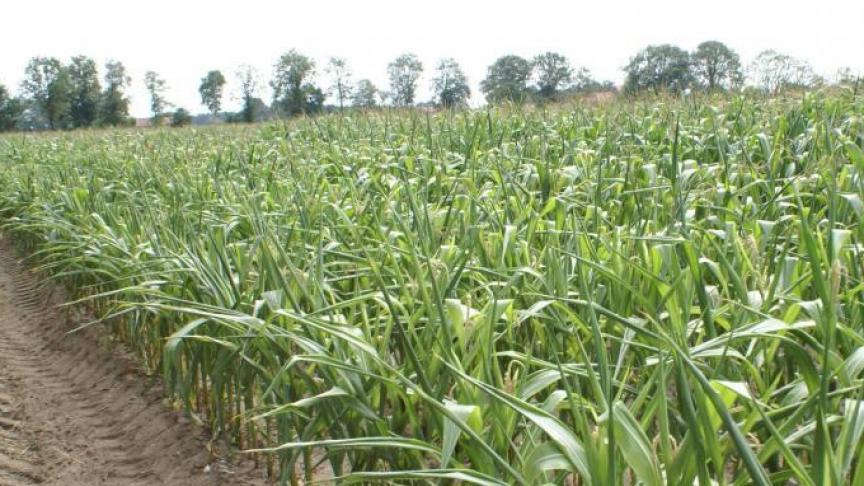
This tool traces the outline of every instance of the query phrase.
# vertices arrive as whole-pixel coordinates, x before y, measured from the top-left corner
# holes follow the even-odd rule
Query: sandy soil
[[[257,474],[247,469],[241,471],[212,453],[201,428],[190,425],[180,414],[166,407],[159,384],[140,373],[134,362],[121,352],[105,344],[104,336],[96,328],[72,334],[67,334],[77,323],[54,305],[59,299],[15,259],[7,243],[0,238],[0,486],[13,486],[39,484],[72,486],[121,485],[224,485],[264,483],[253,478]]]

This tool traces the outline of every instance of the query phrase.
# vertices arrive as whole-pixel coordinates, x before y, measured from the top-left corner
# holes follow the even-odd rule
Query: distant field
[[[41,269],[67,284],[167,382],[178,403],[245,449],[266,449],[254,455],[273,474],[294,485],[323,472],[360,481],[581,485],[636,484],[864,484],[864,225],[864,99],[837,92],[771,100],[739,98],[605,103],[590,107],[438,113],[376,112],[243,127],[0,136],[0,224]]]

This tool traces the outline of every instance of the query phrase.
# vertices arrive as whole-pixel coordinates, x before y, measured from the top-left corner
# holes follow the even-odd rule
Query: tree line
[[[676,92],[687,90],[702,89],[713,91],[739,89],[745,86],[745,73],[738,54],[723,43],[716,41],[707,41],[702,43],[692,52],[667,44],[649,46],[637,53],[624,68],[626,75],[623,90],[627,93],[635,93],[646,90]],[[825,82],[806,61],[769,49],[758,54],[747,69],[751,82],[750,86],[773,94],[785,89],[815,87]],[[856,82],[848,68],[838,73],[838,82],[843,83]]]
[[[269,85],[273,93],[269,104],[260,95],[263,85],[260,74],[249,65],[241,66],[234,75],[242,108],[237,112],[223,112],[222,106],[227,78],[220,70],[209,71],[201,79],[199,89],[201,103],[214,118],[232,122],[252,122],[264,119],[319,113],[328,109],[343,109],[347,106],[367,108],[383,105],[406,107],[422,105],[447,108],[467,105],[471,92],[468,79],[459,63],[451,58],[441,59],[435,67],[431,83],[432,100],[418,104],[417,92],[424,65],[415,54],[402,54],[387,65],[389,89],[381,89],[368,79],[354,80],[347,59],[330,58],[323,70],[331,84],[323,88],[315,82],[318,73],[315,60],[293,49],[281,56],[274,65]],[[67,63],[48,57],[34,57],[28,64],[17,97],[0,83],[0,130],[66,129],[131,125],[128,91],[131,81],[124,65],[117,61],[106,62],[101,78],[96,62],[87,56],[75,56]],[[626,76],[621,90],[628,95],[643,92],[677,92],[696,89],[715,91],[743,88],[746,76],[738,54],[720,41],[706,41],[691,52],[670,44],[650,45],[634,55],[623,69]],[[596,80],[587,68],[573,66],[566,56],[555,52],[546,52],[529,59],[514,55],[506,55],[494,60],[479,87],[488,102],[540,103],[560,100],[582,93],[619,90],[612,82]],[[747,70],[753,87],[773,93],[790,88],[811,87],[824,82],[805,61],[771,50],[759,53]],[[177,107],[166,98],[167,83],[156,71],[147,71],[143,82],[149,94],[152,123],[178,126],[190,123],[193,117],[185,108]],[[858,85],[858,79],[847,69],[839,74],[838,82]],[[324,105],[329,96],[334,104]]]
[[[129,123],[129,99],[126,93],[132,80],[121,62],[111,61],[106,63],[104,76],[100,79],[95,61],[85,56],[75,56],[65,65],[55,58],[35,57],[27,65],[19,96],[13,97],[5,87],[0,83],[0,131],[16,129],[64,129],[97,126],[117,126]]]

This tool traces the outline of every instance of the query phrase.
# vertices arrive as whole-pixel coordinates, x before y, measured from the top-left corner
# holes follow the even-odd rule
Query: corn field
[[[106,325],[163,379],[176,404],[231,441],[277,481],[295,485],[326,476],[348,483],[626,485],[864,485],[864,100],[845,93],[813,93],[790,98],[671,99],[602,105],[437,113],[393,112],[353,113],[247,127],[136,131],[106,131],[0,137],[0,225],[41,272],[74,291],[74,305],[88,306],[97,318],[81,325]]]

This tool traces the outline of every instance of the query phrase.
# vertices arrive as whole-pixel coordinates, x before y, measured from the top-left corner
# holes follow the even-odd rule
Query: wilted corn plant
[[[47,272],[71,286],[157,371],[183,405],[250,452],[283,481],[296,484],[325,470],[346,482],[605,485],[610,484],[864,484],[864,320],[861,246],[864,242],[864,103],[841,93],[788,100],[715,99],[714,106],[677,102],[558,109],[553,112],[499,110],[428,115],[401,113],[338,116],[258,127],[146,132],[123,131],[0,138],[0,212],[5,230]]]

